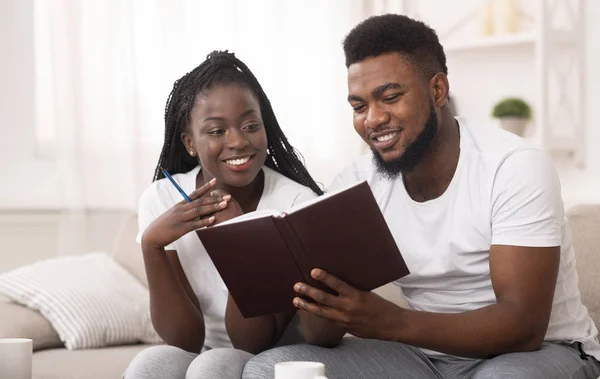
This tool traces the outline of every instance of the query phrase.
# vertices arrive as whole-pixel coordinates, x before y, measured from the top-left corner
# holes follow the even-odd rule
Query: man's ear
[[[446,74],[440,72],[435,74],[430,81],[430,89],[433,96],[433,100],[436,107],[441,107],[447,102],[449,93],[449,84],[448,79]]]
[[[181,136],[182,141],[189,155],[195,158],[197,154],[193,147],[192,142],[192,138],[188,135],[186,133],[182,133]]]

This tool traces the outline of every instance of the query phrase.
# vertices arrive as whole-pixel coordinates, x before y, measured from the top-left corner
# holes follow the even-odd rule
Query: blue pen
[[[163,173],[170,181],[181,194],[188,203],[189,203],[192,201],[189,197],[176,182],[168,172],[167,170],[161,167],[160,168]]]

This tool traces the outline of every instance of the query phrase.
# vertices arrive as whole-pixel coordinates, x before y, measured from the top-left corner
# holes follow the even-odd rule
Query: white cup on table
[[[32,340],[23,338],[4,338],[0,340],[0,378],[23,379],[32,379]]]
[[[291,361],[289,362],[280,362],[275,365],[275,379],[327,379],[325,376],[325,368],[324,363],[307,361]]]

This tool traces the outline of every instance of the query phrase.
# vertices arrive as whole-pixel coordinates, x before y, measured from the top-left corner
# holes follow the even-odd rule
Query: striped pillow
[[[37,262],[0,275],[0,291],[16,302],[39,311],[50,322],[65,345],[67,349],[73,350],[142,342],[147,343],[157,343],[161,342],[153,327],[150,319],[148,290],[141,285],[134,277],[105,253],[89,253],[91,254],[60,257]]]

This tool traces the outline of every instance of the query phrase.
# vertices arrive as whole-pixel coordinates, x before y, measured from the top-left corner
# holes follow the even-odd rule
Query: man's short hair
[[[370,57],[375,57],[388,53],[400,53],[409,61],[417,66],[428,79],[437,72],[448,73],[445,54],[435,31],[423,22],[415,20],[403,15],[391,14],[369,17],[353,28],[343,41],[343,45],[347,67]]]

